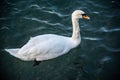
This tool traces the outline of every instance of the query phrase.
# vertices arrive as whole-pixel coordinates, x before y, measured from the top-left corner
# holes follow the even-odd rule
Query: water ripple
[[[103,44],[100,45],[96,47],[98,48],[99,47],[106,48],[104,49],[110,52],[120,52],[120,49],[118,49],[107,46]]]
[[[38,22],[48,24],[46,25],[57,26],[65,26],[59,23],[51,23],[47,21],[38,19],[33,17],[34,18],[24,17],[24,19],[30,20]]]
[[[60,17],[67,17],[69,15],[64,15],[60,13],[53,11],[45,11],[44,9],[44,12],[46,12],[50,14],[54,14]]]
[[[100,12],[95,11],[91,12],[95,14],[100,14]]]
[[[19,13],[25,11],[25,12],[30,9],[33,8],[38,10],[42,10],[40,11],[44,10],[45,7],[40,7],[40,6],[36,4],[32,4],[32,5],[26,7],[22,9],[16,8],[12,8],[16,11],[13,12],[13,14]]]
[[[21,10],[17,8],[13,8],[14,12],[11,14],[16,14],[21,12],[23,10]]]
[[[45,12],[49,14],[53,14],[58,16],[61,17],[65,17],[69,15],[64,15],[58,12],[54,11],[51,7],[47,8],[47,9],[46,11],[46,7],[40,7],[40,6],[36,4],[33,4],[31,5],[27,8],[31,8],[35,7],[33,8],[43,11],[41,12]]]
[[[113,32],[120,31],[120,28],[110,29],[108,29],[104,27],[103,27],[98,30],[95,31],[98,32]]]
[[[40,6],[36,4],[31,4],[33,5],[28,6],[28,8],[34,8],[40,10],[44,9],[46,7],[40,7]]]
[[[0,30],[9,29],[8,27],[4,26],[0,28]]]
[[[88,37],[84,37],[82,38],[87,40],[98,41],[103,39],[101,38],[96,38]]]
[[[106,8],[106,6],[100,4],[95,2],[95,1],[88,0],[87,2],[91,5],[95,7],[102,8]]]
[[[107,56],[103,58],[102,57],[101,61],[104,62],[111,60],[111,57]]]
[[[1,17],[0,20],[7,20],[7,18]]]

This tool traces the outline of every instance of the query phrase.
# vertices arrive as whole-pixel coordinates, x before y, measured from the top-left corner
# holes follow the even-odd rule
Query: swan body
[[[31,60],[41,61],[55,58],[64,54],[68,52],[73,48],[77,47],[80,44],[81,40],[80,31],[78,22],[79,18],[83,18],[88,19],[90,18],[85,14],[86,13],[80,10],[75,10],[72,14],[72,20],[73,28],[73,32],[72,37],[67,37],[53,34],[49,34],[39,35],[35,37],[33,37],[21,48],[9,49],[5,49],[5,51],[9,52],[11,55],[25,61],[33,61]]]

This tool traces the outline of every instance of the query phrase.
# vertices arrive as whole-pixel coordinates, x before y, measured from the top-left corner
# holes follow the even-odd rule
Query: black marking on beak
[[[82,16],[87,16],[87,14],[82,14]]]

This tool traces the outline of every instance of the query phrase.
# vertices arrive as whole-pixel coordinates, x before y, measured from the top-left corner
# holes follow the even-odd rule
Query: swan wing
[[[18,54],[17,54],[20,49],[21,48],[17,48],[13,49],[6,49],[4,50],[8,52],[13,56],[18,57]]]
[[[18,54],[20,54],[23,59],[24,57],[24,60],[35,60],[33,59],[40,60],[45,60],[54,58],[59,56],[67,52],[71,49],[69,45],[70,44],[68,39],[67,37],[52,35],[46,35],[42,36],[38,36],[33,38],[29,40],[30,41],[19,50]]]

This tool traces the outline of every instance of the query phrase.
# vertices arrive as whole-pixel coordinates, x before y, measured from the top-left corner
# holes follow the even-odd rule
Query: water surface
[[[120,73],[119,68],[120,61],[119,63],[120,53],[120,40],[119,36],[120,32],[120,11],[119,6],[120,8],[120,3],[116,0],[102,0],[104,1],[98,0],[16,0],[18,1],[12,0],[6,0],[2,2],[1,1],[0,20],[0,35],[1,33],[0,40],[0,76],[1,80],[119,80],[120,78],[118,78],[118,77]],[[76,48],[70,51],[69,53],[52,60],[44,61],[39,65],[35,67],[32,67],[33,63],[32,61],[28,62],[22,61],[10,55],[6,52],[3,50],[6,48],[16,48],[21,47],[32,37],[42,34],[46,34],[48,33],[61,35],[66,36],[71,36],[72,32],[71,14],[75,9],[80,9],[84,11],[90,16],[91,20],[87,21],[88,20],[80,20],[79,25],[80,23],[80,29],[82,40],[81,45]]]

